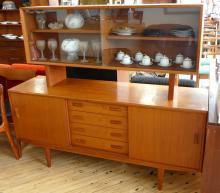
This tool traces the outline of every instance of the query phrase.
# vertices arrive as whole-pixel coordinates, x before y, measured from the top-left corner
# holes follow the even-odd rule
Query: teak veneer
[[[67,6],[49,7],[45,6],[24,8],[20,10],[24,36],[27,61],[34,64],[41,64],[46,66],[46,77],[39,76],[10,89],[9,93],[13,118],[15,125],[16,135],[20,145],[23,141],[44,147],[48,166],[51,167],[50,149],[54,149],[119,161],[158,168],[158,188],[162,189],[163,179],[165,170],[196,171],[201,171],[202,167],[206,129],[208,105],[208,91],[204,89],[190,88],[178,88],[178,74],[197,74],[199,65],[201,49],[200,49],[203,9],[202,5],[150,4],[149,5],[121,6]],[[137,11],[133,16],[139,22],[137,26],[143,30],[144,24],[140,12],[141,8],[146,17],[150,9],[160,10],[160,14],[175,17],[179,14],[184,14],[188,17],[187,8],[193,11],[194,24],[198,30],[197,39],[188,38],[170,38],[164,37],[160,39],[139,37],[135,36],[129,38],[112,36],[110,31],[114,25],[120,25],[120,19],[128,23],[127,13],[129,9]],[[54,63],[47,61],[33,61],[31,57],[30,43],[40,39],[45,39],[53,37],[59,40],[72,34],[80,39],[91,38],[99,38],[102,45],[102,64],[96,65],[94,55],[89,55],[90,63],[81,65],[80,60],[69,64],[61,61]],[[123,82],[110,82],[93,80],[67,79],[66,72],[66,66],[76,67],[132,71],[158,72],[169,73],[169,86],[134,84]],[[121,47],[133,55],[138,48],[147,51],[152,56],[162,47],[171,58],[182,51],[196,60],[195,69],[185,70],[176,65],[172,67],[164,68],[154,65],[150,67],[142,67],[136,65],[124,66],[113,61],[117,52]],[[57,19],[57,11],[68,13],[75,10],[83,10],[87,9],[98,9],[100,20],[96,25],[95,31],[85,27],[74,31],[66,29],[53,31],[37,29],[33,11],[38,10],[45,10],[49,19]],[[179,11],[177,15],[175,10]],[[115,12],[116,14],[108,15]]]
[[[144,5],[91,5],[69,6],[45,6],[27,7],[20,9],[21,19],[25,43],[26,54],[28,63],[47,65],[49,70],[49,68],[56,68],[56,66],[69,67],[74,67],[100,69],[105,69],[121,71],[139,71],[165,73],[170,74],[170,82],[168,92],[168,100],[173,100],[175,89],[175,84],[173,84],[173,78],[174,74],[182,74],[197,75],[199,67],[201,52],[203,8],[202,4],[193,5],[185,4],[148,4]],[[48,39],[52,37],[58,40],[59,46],[65,37],[69,38],[71,34],[75,38],[85,41],[96,39],[100,40],[102,49],[101,53],[102,57],[102,63],[96,65],[94,55],[88,50],[89,62],[82,64],[80,59],[73,62],[69,62],[65,61],[65,54],[58,47],[57,54],[60,60],[54,62],[48,61],[38,61],[32,60],[32,55],[30,47],[30,43],[40,39]],[[120,49],[133,56],[139,50],[153,58],[157,52],[161,52],[174,60],[177,54],[181,53],[186,57],[191,57],[195,64],[193,69],[182,69],[180,65],[174,64],[170,67],[160,67],[155,63],[151,66],[142,66],[137,63],[126,66],[121,64],[115,60],[115,56]],[[91,10],[97,15],[94,15],[95,20],[88,17],[83,27],[79,29],[61,29],[57,30],[43,29],[37,29],[34,12],[37,10],[43,10],[47,13],[48,22],[58,20],[62,20],[66,13],[70,13],[76,10],[82,12],[86,10]],[[169,35],[156,37],[152,36],[144,36],[143,32],[146,27],[151,26],[153,22],[159,22],[150,20],[155,16],[149,16],[148,12],[153,10],[161,15],[156,14],[162,24],[166,23],[168,28],[174,25],[178,22],[182,25],[187,25],[193,28],[195,35],[191,37],[177,37]],[[130,36],[124,36],[112,35],[112,29],[124,25],[136,28],[137,34]],[[48,81],[48,86],[52,86],[65,79],[63,78],[49,78],[55,81]],[[128,10],[134,11],[130,22]],[[49,73],[48,77],[57,76],[57,73]],[[46,56],[51,57],[48,49],[45,50]],[[192,13],[191,21],[185,17]],[[170,21],[169,17],[175,17],[174,21]],[[181,19],[183,15],[185,18],[182,23]],[[60,68],[62,72],[64,70]]]
[[[167,90],[166,86],[145,85],[116,82],[109,82],[93,80],[67,79],[52,87],[47,87],[46,78],[42,76],[38,76],[9,90],[12,113],[15,124],[16,135],[19,141],[24,141],[44,147],[48,162],[48,166],[51,165],[49,149],[55,149],[108,159],[158,168],[159,188],[162,188],[162,182],[164,170],[197,171],[201,171],[202,166],[207,116],[208,101],[207,100],[207,90],[203,89],[187,88],[177,88],[177,92],[172,102],[167,100]]]

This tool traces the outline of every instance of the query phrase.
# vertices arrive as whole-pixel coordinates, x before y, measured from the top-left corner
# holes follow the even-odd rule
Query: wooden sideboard
[[[134,84],[118,82],[109,82],[93,80],[67,79],[52,87],[47,87],[45,76],[39,76],[8,90],[9,93],[15,127],[16,135],[19,141],[23,141],[41,146],[47,149],[47,160],[50,161],[49,154],[49,149],[54,149],[125,162],[158,168],[159,188],[162,189],[163,174],[165,170],[196,171],[201,171],[202,167],[206,129],[208,101],[207,90],[194,88],[177,88],[178,91],[173,101],[167,101],[167,86]]]
[[[152,4],[154,5],[120,6],[60,6],[54,7],[50,6],[22,8],[21,13],[26,55],[28,63],[45,65],[47,77],[39,76],[9,90],[10,100],[16,135],[20,144],[26,142],[40,146],[44,148],[48,166],[51,166],[50,149],[54,149],[71,152],[145,166],[158,168],[158,186],[161,190],[165,170],[198,171],[202,170],[208,107],[208,93],[207,89],[187,88],[179,88],[175,86],[178,74],[187,74],[192,75],[198,73],[201,49],[200,49],[203,9],[202,5]],[[161,72],[170,74],[169,86],[163,86],[92,80],[70,79],[66,78],[66,67],[86,68],[127,71]],[[129,65],[124,65],[115,60],[116,53],[122,49],[133,56],[139,50],[153,58],[159,51],[173,58],[179,53],[192,58],[195,64],[192,69],[186,69],[175,63],[168,67],[159,66],[155,61],[151,66],[144,66],[136,63]],[[89,63],[82,63],[81,58],[74,61],[65,60],[66,55],[60,47],[64,38],[76,37],[81,41],[87,41],[98,40],[101,47],[101,63],[97,63],[96,53],[90,49],[88,57]],[[77,12],[93,14],[89,18],[85,16],[85,26],[78,29],[38,29],[35,17],[39,10],[43,10],[47,18],[46,22],[57,21],[64,18],[68,13]],[[154,36],[145,36],[143,32],[145,27],[158,22],[153,19],[149,25],[148,23],[155,15],[168,27],[171,19],[174,26],[177,21],[183,25],[187,25],[194,31],[191,36],[179,37],[169,34]],[[38,40],[47,40],[54,37],[59,45],[56,52],[59,59],[53,63],[50,59],[51,55],[49,48],[44,49],[47,60],[33,59],[32,46]],[[126,36],[112,33],[114,27],[119,27],[122,23],[136,29],[138,33]],[[189,14],[192,21],[188,20]]]

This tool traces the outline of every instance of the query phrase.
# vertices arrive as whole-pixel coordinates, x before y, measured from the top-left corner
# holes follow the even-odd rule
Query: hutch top
[[[170,78],[169,99],[173,99],[174,85],[176,78],[176,74],[197,74],[199,66],[201,50],[201,42],[203,10],[202,4],[191,5],[171,4],[149,4],[145,5],[137,5],[121,6],[117,5],[109,6],[103,5],[61,6],[46,6],[26,7],[21,9],[21,15],[27,61],[29,63],[47,65],[47,77],[48,85],[52,86],[66,78],[65,67],[73,67],[103,69],[134,71],[140,71],[166,73],[170,73]]]

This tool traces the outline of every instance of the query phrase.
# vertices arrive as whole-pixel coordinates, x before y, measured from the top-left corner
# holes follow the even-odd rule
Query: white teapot
[[[170,65],[170,61],[171,61],[165,54],[160,60],[160,61],[159,65],[163,67],[171,66]]]
[[[135,61],[138,62],[142,61],[143,57],[144,57],[142,53],[142,51],[141,53],[140,51],[136,53],[135,56]]]
[[[67,61],[73,62],[72,61],[78,60],[78,57],[77,52],[79,51],[80,47],[80,40],[72,38],[73,39],[64,39],[61,45],[61,49],[65,52],[67,53]]]
[[[175,62],[177,64],[182,64],[184,59],[184,56],[182,54],[178,54],[176,57]]]
[[[163,54],[159,52],[159,53],[156,54],[155,58],[155,62],[160,62],[160,61],[163,56]]]
[[[71,29],[75,29],[83,27],[83,26],[85,22],[85,21],[81,14],[77,13],[73,14],[70,14],[66,16],[65,20],[65,24],[67,28]]]
[[[184,68],[192,68],[193,67],[192,60],[188,57],[184,59],[182,66]]]

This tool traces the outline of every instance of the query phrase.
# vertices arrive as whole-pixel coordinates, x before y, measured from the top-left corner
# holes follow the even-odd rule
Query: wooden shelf
[[[0,24],[0,26],[3,26],[8,27],[6,26],[15,27],[21,27],[21,24]]]
[[[9,42],[23,42],[23,40],[16,38],[18,39],[13,39],[13,40],[5,38],[1,36],[0,37],[0,41]]]
[[[113,61],[110,65],[96,64],[94,59],[89,59],[89,62],[87,63],[80,63],[80,60],[76,61],[73,63],[72,64],[61,61],[53,62],[53,63],[50,61],[31,61],[30,63],[36,64],[40,64],[48,66],[60,66],[65,67],[63,66],[74,67],[86,68],[97,69],[101,69],[116,70],[135,71],[154,72],[163,73],[182,74],[196,75],[196,69],[184,69],[174,64],[173,66],[169,67],[161,67],[155,64],[151,65],[153,66],[148,66],[144,67],[140,65],[136,64],[128,65],[126,66],[121,64],[116,61]]]
[[[196,41],[196,39],[191,37],[173,37],[171,36],[167,37],[151,36],[143,36],[139,34],[139,35],[123,36],[111,34],[111,35],[108,36],[108,39],[113,40],[138,40],[155,41],[180,41],[185,42],[192,41]]]
[[[101,31],[93,28],[82,28],[80,29],[54,29],[56,30],[48,29],[36,29],[31,32],[38,33],[81,33],[88,34],[86,33],[91,34],[99,34],[100,32]]]

